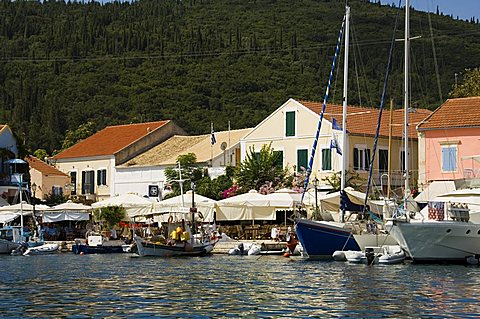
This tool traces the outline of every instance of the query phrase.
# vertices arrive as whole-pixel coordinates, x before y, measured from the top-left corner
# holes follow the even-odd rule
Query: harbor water
[[[22,257],[0,256],[0,317],[5,318],[266,318],[312,318],[338,317],[345,318],[480,318],[480,268],[476,266],[444,265],[419,265],[408,263],[391,266],[367,266],[337,262],[309,261],[298,258],[286,258],[279,256],[238,256],[216,255],[200,258],[133,258],[126,254],[94,255],[75,255],[68,252],[52,255]]]

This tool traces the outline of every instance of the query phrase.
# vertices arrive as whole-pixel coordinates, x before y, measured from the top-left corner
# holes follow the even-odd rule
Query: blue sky
[[[411,5],[417,10],[436,12],[437,4],[439,8],[439,11],[444,13],[446,15],[452,14],[455,19],[458,17],[463,20],[468,19],[474,16],[476,19],[480,19],[480,0],[410,0]],[[393,3],[398,4],[398,0],[381,0],[381,4],[389,4]],[[405,3],[405,0],[402,0],[402,7]]]

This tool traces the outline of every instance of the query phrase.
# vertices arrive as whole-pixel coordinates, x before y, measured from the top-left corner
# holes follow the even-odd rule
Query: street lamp
[[[35,208],[36,200],[35,195],[37,188],[37,186],[35,182],[33,182],[31,186],[31,189],[33,193],[32,203],[33,205],[33,217],[36,218],[35,215]]]

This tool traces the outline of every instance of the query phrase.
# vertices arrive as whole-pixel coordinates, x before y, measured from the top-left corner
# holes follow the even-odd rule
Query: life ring
[[[169,224],[173,222],[173,217],[171,214],[168,219],[168,222]]]
[[[198,217],[201,219],[205,219],[204,218],[203,214],[199,211],[198,213]]]

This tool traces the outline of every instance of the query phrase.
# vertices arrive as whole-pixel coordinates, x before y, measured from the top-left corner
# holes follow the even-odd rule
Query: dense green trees
[[[472,69],[466,69],[463,78],[463,82],[459,84],[455,84],[451,93],[450,92],[450,96],[454,98],[480,96],[480,68],[476,68]]]
[[[93,122],[92,130],[96,131],[108,125],[171,119],[192,134],[207,133],[213,120],[218,130],[226,129],[230,119],[233,128],[253,127],[290,97],[321,102],[344,9],[344,1],[320,0],[286,0],[264,1],[217,0],[187,1],[161,0],[117,1],[102,5],[94,1],[21,1],[0,0],[0,122],[8,123],[30,150],[44,149],[50,154],[61,148],[67,131],[74,132],[84,123]],[[480,60],[479,25],[436,14],[431,17],[433,29],[429,31],[426,13],[411,12],[412,35],[423,35],[412,43],[412,101],[415,106],[434,108],[440,104],[430,34],[434,36],[437,55],[440,86],[447,93],[454,83],[454,75],[464,69],[477,67]],[[351,0],[352,14],[352,80],[349,97],[351,104],[378,105],[394,18],[398,9],[361,0]],[[395,51],[389,95],[400,102],[402,94],[402,48]],[[342,72],[336,75],[330,101],[341,103],[341,91],[335,83],[342,83]],[[400,26],[398,37],[402,37]]]

